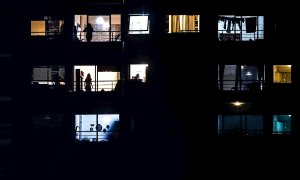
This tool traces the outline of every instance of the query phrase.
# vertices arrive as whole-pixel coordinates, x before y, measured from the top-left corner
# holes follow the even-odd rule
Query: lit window
[[[200,15],[168,15],[167,18],[167,32],[170,33],[185,33],[200,32]]]
[[[79,115],[75,115],[75,123],[76,139],[80,141],[97,142],[103,142],[108,141],[114,138],[117,138],[119,134],[119,114],[87,114],[85,115],[81,114]]]
[[[85,65],[77,65],[79,66],[74,66],[74,72],[73,81],[74,86],[73,90],[76,91],[81,91],[85,92],[92,91],[90,92],[109,91],[113,91],[119,82],[120,78],[120,72],[117,71],[117,68],[109,66],[105,66]]]
[[[33,68],[32,75],[32,84],[38,84],[43,85],[41,84],[53,85],[57,84],[62,85],[64,85],[65,74],[65,70],[64,66],[50,65],[52,66],[37,66]]]
[[[264,39],[264,16],[246,16],[226,15],[219,15],[217,21],[218,19],[218,35],[219,41],[254,41],[260,39]]]
[[[148,65],[146,64],[133,64],[131,65],[130,66],[130,79],[139,80],[143,82],[146,82],[147,77]]]
[[[31,23],[31,36],[55,36],[62,35],[64,30],[64,21],[62,20],[56,20],[49,19],[45,20],[32,20]]]
[[[112,14],[110,15],[75,15],[74,19],[73,36],[73,40],[76,41],[83,42],[87,42],[89,38],[87,35],[87,31],[91,31],[91,37],[90,41],[93,42],[102,42],[121,41],[121,15],[119,14]],[[92,30],[90,28],[86,28],[88,24],[91,24]]]
[[[265,77],[264,72],[264,65],[219,65],[218,68],[219,74],[218,78],[219,84],[218,82],[219,88],[220,90],[229,91],[248,91],[246,90],[255,91],[259,91],[263,89],[264,85],[264,81]]]
[[[248,135],[252,136],[257,135],[263,135],[263,116],[261,115],[219,115],[218,118],[218,131],[219,135]]]
[[[291,132],[291,115],[274,115],[273,118],[273,134],[290,134]]]
[[[149,19],[149,15],[130,15],[129,18],[129,34],[149,34],[149,23],[150,25]]]
[[[45,36],[46,32],[45,34],[46,30],[46,22],[44,21],[31,21],[31,36]]]
[[[273,82],[276,83],[291,83],[291,65],[274,65],[273,68]]]

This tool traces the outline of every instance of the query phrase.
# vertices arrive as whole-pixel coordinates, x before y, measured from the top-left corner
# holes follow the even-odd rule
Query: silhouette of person
[[[134,79],[137,79],[135,80],[140,79],[139,73],[137,73],[135,77],[134,75]]]
[[[87,25],[87,27],[82,31],[86,32],[86,38],[87,42],[91,42],[92,38],[92,32],[94,31],[92,26],[89,22]]]
[[[91,92],[92,86],[92,79],[90,73],[88,73],[86,78],[85,81],[85,88],[86,92]]]
[[[60,29],[60,35],[64,35],[64,24],[61,24]]]
[[[78,26],[74,25],[73,30],[73,39],[75,42],[79,41],[78,36],[77,38],[78,29],[77,31],[77,27]]]
[[[55,86],[59,86],[60,85],[60,81],[63,80],[60,76],[58,72],[56,72],[53,77],[53,81]]]

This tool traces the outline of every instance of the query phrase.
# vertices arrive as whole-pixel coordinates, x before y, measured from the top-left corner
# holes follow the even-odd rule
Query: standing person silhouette
[[[92,34],[94,30],[93,29],[92,25],[89,23],[88,22],[87,27],[82,31],[86,32],[86,38],[87,42],[91,42],[93,34],[92,36]]]
[[[86,92],[91,92],[92,86],[92,79],[90,73],[88,73],[86,78],[85,79],[85,88]]]
[[[55,86],[59,86],[61,81],[63,80],[60,76],[58,72],[56,72],[53,77],[53,81]]]

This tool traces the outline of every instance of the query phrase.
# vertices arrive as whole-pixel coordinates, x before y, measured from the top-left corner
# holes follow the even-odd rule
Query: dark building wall
[[[187,0],[183,3],[182,1],[132,1],[123,3],[113,2],[77,1],[73,3],[57,1],[45,3],[23,2],[11,11],[4,11],[3,21],[11,24],[11,18],[18,22],[11,25],[19,27],[13,31],[1,28],[1,34],[15,33],[13,47],[13,64],[3,63],[5,67],[14,67],[14,76],[18,83],[14,83],[13,105],[15,129],[16,156],[14,160],[18,174],[36,178],[53,177],[71,177],[79,179],[85,177],[95,177],[110,178],[131,177],[135,179],[160,177],[187,178],[206,177],[202,173],[209,175],[210,170],[216,168],[220,162],[234,162],[233,168],[239,168],[239,163],[247,166],[247,162],[263,162],[251,170],[260,170],[276,161],[268,154],[276,148],[287,153],[292,149],[300,127],[297,121],[299,108],[295,105],[298,101],[298,82],[299,66],[292,60],[296,52],[293,48],[285,51],[284,47],[293,47],[292,40],[285,37],[290,31],[284,28],[286,22],[292,22],[288,15],[279,16],[277,3],[272,9],[255,1],[245,5],[235,1],[225,2],[203,2]],[[121,96],[108,96],[101,94],[88,94],[41,92],[31,91],[31,82],[32,68],[41,65],[61,65],[66,67],[66,79],[72,80],[73,65],[110,65],[119,67],[124,81],[129,79],[129,64],[144,62],[149,64],[149,82],[139,89],[125,83]],[[116,43],[74,44],[71,40],[74,14],[122,14],[122,42]],[[74,130],[74,113],[104,113],[106,112],[120,112],[121,129],[120,138],[117,142],[103,144],[75,143]],[[253,106],[245,113],[262,115],[265,119],[264,124],[265,137],[218,137],[217,132],[217,120],[219,113],[232,114],[236,113],[228,103],[241,99]],[[260,42],[218,42],[216,17],[223,14],[261,15],[265,16],[265,40]],[[218,65],[236,65],[248,65],[265,64],[266,86],[265,90],[259,93],[243,92],[221,92],[217,90]],[[47,15],[64,19],[67,34],[62,42],[32,42],[30,36],[30,19],[43,18]],[[170,14],[200,14],[200,34],[165,34],[165,16]],[[128,35],[129,14],[150,13],[150,35]],[[272,115],[277,114],[292,114],[292,136],[272,136]],[[273,84],[273,64],[292,64],[292,84]],[[32,119],[41,114],[60,114],[62,118],[52,129],[41,121]],[[11,36],[4,36],[5,48],[11,49]],[[217,168],[221,173],[231,169],[223,166]],[[5,68],[2,76],[9,74],[10,70]],[[244,152],[243,159],[236,154]],[[242,172],[249,173],[249,169],[241,169]],[[80,166],[82,171],[74,172]],[[45,124],[47,130],[43,131]]]

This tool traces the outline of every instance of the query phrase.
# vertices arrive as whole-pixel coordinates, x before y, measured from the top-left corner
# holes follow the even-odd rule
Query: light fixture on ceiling
[[[231,104],[237,107],[239,107],[243,105],[245,103],[238,101],[234,101],[236,102],[232,102]]]

